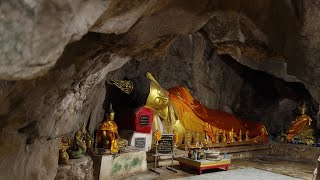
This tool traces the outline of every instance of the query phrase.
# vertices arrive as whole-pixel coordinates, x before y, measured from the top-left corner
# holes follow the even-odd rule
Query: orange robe
[[[294,120],[288,130],[287,140],[290,141],[292,141],[294,136],[300,133],[306,126],[311,125],[311,122],[312,120],[310,116],[304,114],[302,115],[298,115],[300,116],[296,117],[295,122]]]
[[[183,87],[176,87],[169,89],[169,97],[170,101],[173,105],[179,118],[180,122],[185,129],[193,131],[202,133],[206,132],[212,138],[217,130],[220,129],[230,131],[234,130],[234,133],[239,134],[240,130],[245,133],[249,129],[249,137],[253,138],[261,135],[261,129],[266,127],[262,124],[255,121],[245,120],[241,120],[237,118],[233,115],[229,113],[219,110],[210,109],[201,104],[200,102],[193,98],[187,89]]]

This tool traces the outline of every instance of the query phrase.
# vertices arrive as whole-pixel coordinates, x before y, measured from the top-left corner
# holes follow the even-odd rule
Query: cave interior
[[[154,179],[197,178],[198,172],[183,168],[179,158],[188,156],[188,148],[173,148],[176,152],[174,159],[160,158],[158,165],[162,176],[146,169],[154,166],[154,153],[155,123],[162,123],[162,134],[172,134],[172,129],[160,114],[148,104],[152,83],[156,82],[162,89],[168,93],[164,99],[172,104],[167,105],[169,116],[171,105],[184,130],[179,132],[178,145],[186,144],[189,130],[192,134],[192,142],[196,141],[196,133],[187,128],[187,122],[178,117],[176,104],[171,98],[171,89],[175,87],[184,87],[194,99],[188,106],[198,103],[208,112],[212,110],[226,113],[228,117],[234,117],[238,120],[249,120],[266,128],[267,134],[264,142],[261,134],[259,142],[247,143],[236,135],[236,144],[224,141],[220,133],[220,145],[212,146],[213,150],[224,152],[231,155],[231,167],[228,171],[208,170],[204,171],[209,178],[222,177],[229,179],[245,178],[243,174],[248,173],[254,178],[260,174],[262,178],[268,179],[277,178],[320,179],[315,168],[319,166],[320,146],[320,38],[320,8],[318,0],[294,1],[219,1],[206,0],[185,2],[181,0],[166,1],[138,0],[123,2],[118,0],[98,1],[74,0],[63,2],[20,2],[16,4],[5,2],[0,2],[0,29],[1,34],[0,91],[0,177],[7,179],[130,179]],[[111,107],[115,114],[114,119],[118,129],[112,135],[116,132],[116,142],[121,146],[121,139],[126,139],[130,146],[132,138],[126,129],[134,120],[138,113],[138,108],[153,113],[154,118],[149,131],[143,135],[137,131],[137,137],[146,137],[144,146],[149,143],[151,148],[133,155],[134,159],[127,165],[125,160],[116,161],[127,153],[126,149],[113,154],[99,154],[101,150],[111,153],[111,147],[98,146],[101,142],[100,132],[112,132],[101,129],[103,122],[108,122]],[[74,153],[78,153],[77,135],[83,127],[91,138],[92,146],[87,145],[86,153],[78,159]],[[300,138],[312,139],[309,144],[294,136],[294,140],[288,140],[290,130],[299,119],[303,105],[308,119],[303,127],[301,123],[294,128],[302,127],[298,134]],[[125,94],[123,90],[113,84],[114,80],[124,80],[133,84],[132,92]],[[177,172],[173,173],[165,169],[172,161]],[[230,123],[221,115],[221,119],[210,118],[223,124]],[[192,109],[196,115],[190,117],[202,118],[196,108]],[[146,76],[149,72],[154,76],[155,82]],[[109,146],[113,141],[111,135],[107,134]],[[299,135],[308,128],[309,135]],[[144,164],[143,170],[135,168]],[[205,132],[199,138],[206,138]],[[67,156],[68,162],[61,162]],[[105,125],[110,128],[116,125]],[[185,103],[186,99],[180,101]]]

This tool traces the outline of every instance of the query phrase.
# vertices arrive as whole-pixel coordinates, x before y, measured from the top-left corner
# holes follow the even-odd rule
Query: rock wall
[[[105,99],[105,79],[109,72],[119,68],[133,58],[120,73],[113,73],[107,78],[139,75],[149,69],[166,88],[176,85],[184,85],[190,88],[195,97],[211,108],[217,108],[240,115],[271,116],[278,106],[285,107],[288,102],[281,99],[276,103],[264,103],[259,108],[258,113],[252,110],[255,104],[247,105],[242,103],[245,99],[247,93],[254,95],[255,90],[250,85],[249,81],[230,64],[227,58],[221,56],[227,55],[244,65],[253,69],[266,72],[280,79],[292,82],[302,82],[310,92],[314,99],[313,103],[315,107],[320,101],[320,66],[317,62],[319,58],[319,0],[292,1],[260,0],[262,1],[222,0],[215,1],[181,0],[166,1],[146,0],[123,1],[119,0],[69,0],[30,1],[14,0],[0,3],[0,113],[0,177],[7,179],[53,179],[56,174],[59,136],[74,133],[82,122],[86,122],[91,133],[103,118],[104,114],[103,104]],[[269,107],[265,113],[260,113],[264,107]]]

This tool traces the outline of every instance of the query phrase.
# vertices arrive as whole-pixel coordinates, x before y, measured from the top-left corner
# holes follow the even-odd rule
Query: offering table
[[[225,170],[229,170],[228,169],[231,164],[231,159],[212,160],[205,159],[195,160],[194,160],[187,157],[181,157],[177,159],[179,162],[180,166],[185,166],[197,169],[198,171],[199,169],[199,174],[201,175],[203,170],[219,168],[224,168]]]

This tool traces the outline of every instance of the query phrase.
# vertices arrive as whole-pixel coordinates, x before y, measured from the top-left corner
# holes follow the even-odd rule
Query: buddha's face
[[[116,113],[112,112],[108,114],[108,118],[106,119],[113,121],[114,119],[115,114]]]
[[[150,92],[147,99],[146,106],[157,111],[161,111],[162,110],[168,106],[168,95],[169,95],[168,91],[167,91],[157,84],[155,82],[151,81],[150,82]]]

